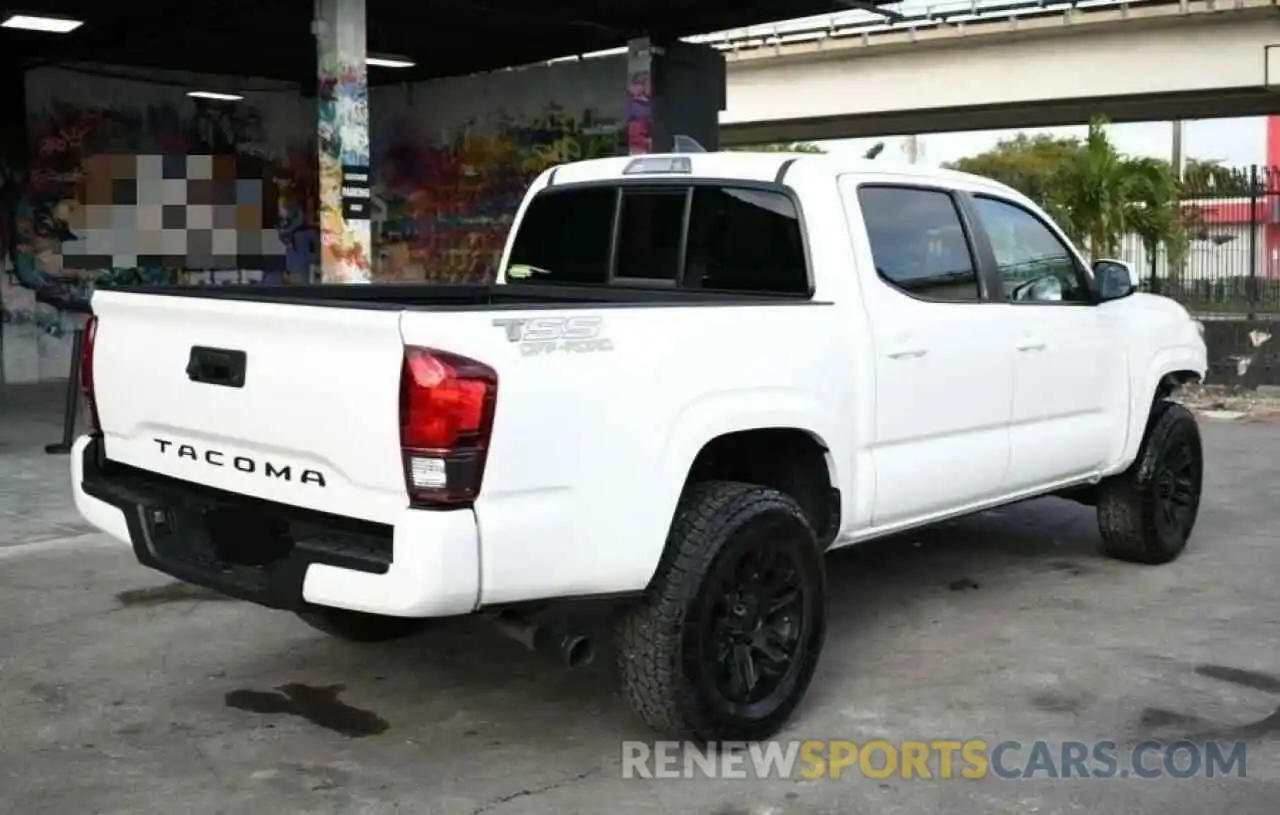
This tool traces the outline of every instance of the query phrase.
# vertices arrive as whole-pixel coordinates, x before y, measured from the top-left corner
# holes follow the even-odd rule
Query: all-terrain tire
[[[814,674],[825,638],[826,602],[824,558],[812,526],[795,500],[775,490],[745,483],[714,481],[691,485],[679,503],[659,567],[642,600],[617,619],[614,637],[623,693],[630,706],[652,728],[665,736],[700,741],[754,741],[769,737],[785,723],[803,697]],[[746,648],[748,661],[758,667],[746,669],[738,656]],[[756,690],[746,677],[755,674]]]
[[[301,620],[317,630],[340,639],[353,642],[370,643],[386,642],[414,635],[425,628],[430,619],[393,617],[322,606],[312,606],[296,613]]]
[[[1148,564],[1163,564],[1176,559],[1185,548],[1197,518],[1203,478],[1203,452],[1198,423],[1193,414],[1181,404],[1159,399],[1154,405],[1144,440],[1134,463],[1127,471],[1100,483],[1097,516],[1106,554],[1120,560]]]

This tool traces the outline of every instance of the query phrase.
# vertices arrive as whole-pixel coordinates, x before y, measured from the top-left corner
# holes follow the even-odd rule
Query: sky
[[[1188,121],[1184,124],[1183,149],[1185,158],[1216,159],[1229,166],[1266,163],[1266,117]],[[989,150],[1002,138],[1013,136],[1018,130],[1002,130],[927,135],[919,137],[922,148],[919,163],[937,165]],[[1172,144],[1172,126],[1170,122],[1119,123],[1107,129],[1121,153],[1170,159]],[[985,5],[1007,5],[1011,0],[905,0],[887,7],[906,15],[915,15],[930,11],[980,8]],[[886,141],[884,157],[905,159],[905,137],[826,141],[819,143],[831,152],[851,151],[861,154],[879,141]],[[816,22],[825,25],[832,17],[828,16],[787,21],[776,25],[779,30],[812,28]],[[1082,136],[1087,128],[1082,124],[1075,127],[1029,128],[1022,132]],[[852,11],[835,16],[842,21],[874,21],[882,18],[868,12]],[[1109,5],[1108,0],[1084,0],[1083,5]],[[771,25],[758,27],[765,30],[776,28]],[[1044,0],[1046,5],[1055,5],[1054,0]]]
[[[1190,120],[1184,124],[1183,147],[1184,157],[1205,160],[1218,160],[1229,167],[1266,163],[1266,117]],[[1018,130],[930,134],[919,137],[921,164],[938,165],[991,149],[1001,139],[1013,136]],[[1172,124],[1168,122],[1141,122],[1109,125],[1108,130],[1117,149],[1127,154],[1169,159],[1172,151]],[[853,152],[860,155],[880,140],[886,143],[884,158],[898,157],[905,161],[906,137],[819,141],[829,152]],[[1069,127],[1027,128],[1021,131],[1032,135],[1041,133],[1082,137],[1087,129],[1085,125]]]

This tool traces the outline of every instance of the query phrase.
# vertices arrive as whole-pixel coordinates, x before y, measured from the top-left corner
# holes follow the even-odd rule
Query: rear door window
[[[919,299],[943,302],[980,302],[982,298],[976,264],[954,200],[949,192],[938,190],[877,184],[860,186],[858,193],[860,206],[878,276],[890,286]]]

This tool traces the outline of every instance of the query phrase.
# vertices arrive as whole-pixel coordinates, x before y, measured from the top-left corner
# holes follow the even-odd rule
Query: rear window
[[[725,291],[806,295],[809,291],[809,276],[799,216],[791,197],[777,191],[731,186],[699,185],[695,186],[553,188],[539,193],[530,203],[518,228],[507,269],[507,280],[534,283],[607,285],[612,282],[667,285]]]

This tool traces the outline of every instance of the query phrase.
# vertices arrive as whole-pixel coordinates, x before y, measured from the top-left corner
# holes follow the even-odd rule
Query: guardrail
[[[923,10],[905,13],[886,10],[889,16],[861,10],[799,19],[687,37],[687,41],[702,43],[727,51],[748,50],[807,42],[858,37],[866,38],[879,33],[925,31],[944,27],[959,28],[966,24],[1029,20],[1060,17],[1066,26],[1093,12],[1165,7],[1186,13],[1244,9],[1257,4],[1248,0],[1023,0],[1019,2],[993,2],[989,0],[953,0],[925,6]]]

